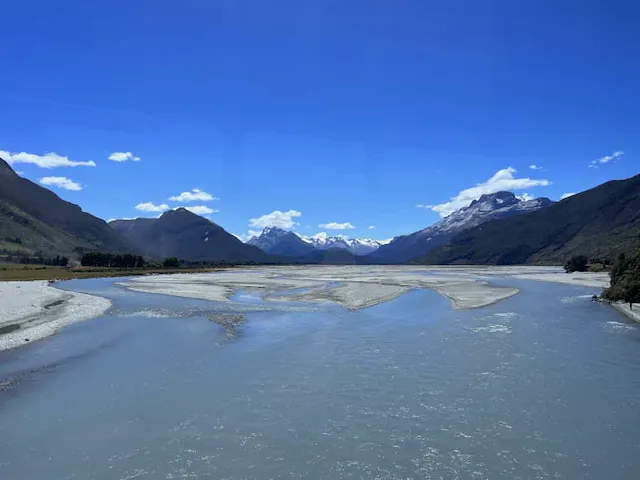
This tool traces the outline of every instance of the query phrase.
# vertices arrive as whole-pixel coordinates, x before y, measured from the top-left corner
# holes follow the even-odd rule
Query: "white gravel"
[[[600,288],[606,288],[610,286],[610,278],[608,272],[592,272],[558,273],[530,273],[513,275],[514,278],[529,280],[552,282]]]
[[[406,266],[285,266],[279,267],[246,268],[223,272],[154,276],[136,278],[125,284],[127,288],[138,291],[212,300],[227,301],[232,292],[239,290],[250,290],[260,292],[264,298],[269,300],[314,301],[332,301],[350,309],[366,308],[395,298],[412,289],[423,288],[432,289],[450,298],[456,308],[473,308],[485,306],[517,294],[518,289],[491,286],[488,282],[476,279],[478,268],[454,269]],[[299,292],[287,292],[294,289],[311,289]]]
[[[18,324],[20,328],[8,333],[0,334],[0,351],[27,344],[26,338],[30,342],[55,334],[59,329],[67,325],[102,315],[112,305],[109,300],[99,297],[79,293],[62,291],[51,286],[45,281],[27,281],[23,282],[0,282],[0,328],[6,328]]]

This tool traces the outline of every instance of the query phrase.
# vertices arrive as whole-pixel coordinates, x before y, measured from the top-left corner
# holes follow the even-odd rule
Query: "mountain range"
[[[374,251],[387,242],[363,238],[353,238],[345,236],[330,236],[325,233],[321,233],[311,237],[301,236],[293,232],[276,227],[266,227],[260,235],[252,237],[247,243],[258,247],[267,253],[274,255],[280,255],[288,257],[303,257],[319,250],[323,251],[333,249],[344,249],[355,255],[365,255]]]
[[[66,255],[77,259],[85,252],[138,253],[153,259],[175,256],[182,260],[198,262],[383,264],[387,263],[476,264],[564,263],[570,255],[580,254],[612,260],[621,252],[631,252],[640,245],[640,174],[625,180],[611,181],[556,203],[546,198],[530,200],[519,198],[509,191],[485,195],[430,226],[411,234],[397,237],[389,242],[323,234],[307,237],[278,228],[268,228],[245,244],[218,225],[183,208],[167,211],[158,218],[143,218],[106,222],[82,210],[79,206],[63,200],[51,191],[16,174],[8,163],[0,158],[0,254],[34,256]]]
[[[503,191],[491,194],[483,195],[468,206],[460,209],[432,225],[409,235],[394,238],[388,245],[382,246],[370,255],[372,263],[403,263],[420,256],[445,243],[457,234],[465,230],[490,221],[531,212],[545,208],[554,203],[547,198],[541,198],[530,200],[525,200],[517,197],[513,193]]]
[[[635,252],[640,246],[640,174],[625,180],[610,181],[594,188],[567,198],[557,203],[530,213],[490,222],[468,229],[452,237],[450,241],[416,259],[417,263],[440,264],[528,264],[536,263],[561,264],[574,254],[583,254],[589,257],[613,260],[621,253]]]

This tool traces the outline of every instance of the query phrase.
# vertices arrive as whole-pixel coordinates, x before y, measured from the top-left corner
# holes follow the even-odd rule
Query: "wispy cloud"
[[[128,161],[139,162],[141,158],[132,154],[132,152],[114,152],[109,155],[108,159],[115,162],[124,162]]]
[[[576,194],[575,192],[570,192],[572,193],[565,193],[561,195],[560,200],[562,200],[572,196]]]
[[[208,201],[218,200],[219,199],[206,192],[197,188],[195,188],[190,191],[186,191],[174,196],[169,197],[170,201],[184,202],[201,201],[207,202]]]
[[[319,227],[331,230],[338,230],[355,229],[356,227],[350,223],[348,222],[342,223],[332,222],[331,222],[323,224],[319,224]]]
[[[40,155],[25,152],[13,153],[4,150],[0,150],[0,157],[6,161],[11,165],[20,163],[36,165],[41,168],[72,167],[84,166],[91,167],[95,167],[96,165],[94,161],[75,161],[71,160],[67,157],[59,155],[53,152]]]
[[[152,202],[142,202],[135,206],[135,209],[145,212],[163,212],[169,210],[169,206],[166,204],[161,204],[157,205]]]
[[[249,219],[249,226],[263,229],[267,227],[278,227],[286,230],[290,230],[299,224],[292,219],[302,216],[302,213],[296,210],[291,210],[284,212],[277,210],[259,217]]]
[[[372,225],[367,228],[370,230],[374,229],[377,227],[373,225]]]
[[[599,165],[607,164],[624,155],[624,151],[616,151],[610,155],[607,155],[594,160],[590,162],[589,167],[590,168],[598,168]]]
[[[544,168],[540,166],[535,164],[531,164],[530,166],[529,164],[529,169],[534,170],[541,170]]]
[[[175,207],[178,208],[183,208],[197,215],[208,215],[210,214],[219,212],[219,211],[203,205],[199,205],[201,206],[189,206]]]
[[[497,172],[490,178],[486,181],[461,191],[455,196],[448,201],[441,204],[429,206],[424,204],[421,208],[428,208],[440,214],[441,217],[445,217],[457,210],[468,205],[474,200],[476,200],[485,194],[490,194],[502,191],[516,191],[535,187],[552,185],[551,181],[545,179],[519,178],[515,177],[516,171],[513,167],[508,167]]]
[[[50,176],[48,177],[44,177],[39,180],[40,184],[48,186],[54,186],[63,189],[74,191],[78,191],[82,190],[82,185],[73,181],[66,177]]]
[[[428,209],[433,209],[434,205],[430,204],[417,204],[415,205],[417,208]]]

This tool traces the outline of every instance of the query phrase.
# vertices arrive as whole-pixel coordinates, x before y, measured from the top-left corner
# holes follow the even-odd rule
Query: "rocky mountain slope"
[[[159,219],[142,218],[131,220],[115,220],[109,223],[112,229],[126,238],[136,246],[138,250],[146,256],[159,259],[174,256],[182,260],[197,262],[264,262],[269,261],[269,256],[257,247],[245,244],[218,225],[183,208],[164,212]]]
[[[453,236],[463,231],[492,220],[533,212],[547,207],[554,203],[547,198],[540,198],[532,200],[524,200],[517,197],[512,193],[503,191],[482,196],[466,207],[460,209],[432,225],[412,234],[394,238],[388,245],[382,246],[370,255],[369,259],[373,262],[388,263],[403,263],[419,256],[424,255],[433,249],[448,242]]]
[[[128,252],[132,250],[132,246],[112,229],[101,219],[82,211],[79,206],[64,200],[51,191],[17,175],[5,160],[0,159],[0,249],[5,252],[26,255],[41,254],[47,256],[64,255],[78,258],[83,251],[99,250],[105,252]]]
[[[386,242],[371,239],[361,238],[353,238],[346,236],[330,236],[325,233],[321,233],[311,237],[301,236],[293,232],[274,227],[268,227],[258,236],[253,236],[246,244],[257,246],[269,254],[293,257],[303,257],[318,250],[323,251],[333,249],[341,249],[346,250],[355,255],[364,255],[373,252]]]
[[[320,250],[327,250],[337,248],[344,249],[356,255],[365,255],[373,252],[388,242],[365,238],[352,238],[344,235],[330,236],[325,233],[321,233],[310,237],[301,237],[304,241]]]
[[[316,251],[315,247],[304,241],[300,237],[294,233],[277,227],[266,227],[259,236],[254,236],[245,243],[255,246],[267,253],[273,255],[279,255],[289,257],[302,257]]]
[[[614,260],[619,252],[634,252],[640,244],[640,174],[625,180],[611,181],[563,200],[555,204],[531,213],[484,223],[454,236],[449,243],[433,250],[417,260],[421,263],[438,264],[507,264],[546,263],[563,264],[572,254],[583,254],[593,258]]]

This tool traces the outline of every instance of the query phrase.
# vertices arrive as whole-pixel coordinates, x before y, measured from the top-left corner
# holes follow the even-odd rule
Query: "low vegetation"
[[[589,264],[589,260],[587,256],[583,255],[575,255],[570,258],[570,260],[565,264],[564,268],[567,273],[580,272],[587,272]]]
[[[88,252],[83,255],[81,261],[81,266],[104,267],[127,268],[141,268],[148,264],[143,257],[138,255],[128,253],[126,254],[116,254],[97,252]]]
[[[176,257],[167,257],[163,262],[163,266],[169,268],[176,268],[180,266],[180,262],[178,258]]]
[[[633,303],[640,303],[640,248],[635,255],[629,257],[621,253],[611,270],[611,284],[610,288],[606,289],[603,296],[607,299],[613,301],[623,301],[629,303],[631,308],[633,308]]]

